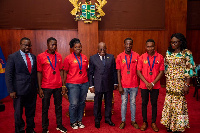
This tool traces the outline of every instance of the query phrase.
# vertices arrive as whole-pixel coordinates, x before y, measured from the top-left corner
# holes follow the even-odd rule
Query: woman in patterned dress
[[[194,68],[195,70],[195,65],[191,51],[187,49],[187,43],[186,39],[183,34],[179,33],[176,33],[171,36],[171,40],[170,45],[166,54],[165,61],[165,71],[166,81],[166,95],[163,109],[162,113],[161,124],[162,124],[166,127],[168,132],[181,132],[185,131],[185,128],[189,128],[189,123],[188,112],[187,103],[185,97],[185,95],[189,93],[189,89],[190,77],[194,75],[195,73]]]

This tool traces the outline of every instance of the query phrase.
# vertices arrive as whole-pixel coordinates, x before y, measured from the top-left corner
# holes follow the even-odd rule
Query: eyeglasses
[[[102,49],[99,49],[99,51],[106,51],[106,48]]]
[[[170,41],[170,44],[179,44],[177,43],[181,41]]]
[[[20,44],[23,45],[25,47],[31,47],[33,45],[29,44],[31,45],[27,44]]]

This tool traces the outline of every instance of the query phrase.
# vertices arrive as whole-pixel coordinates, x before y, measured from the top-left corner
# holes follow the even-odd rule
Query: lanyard
[[[151,72],[153,68],[155,63],[156,56],[154,56],[154,60],[152,65],[152,69],[150,64],[149,55],[147,58],[149,66],[150,66],[150,70]]]
[[[79,61],[75,53],[74,54],[77,60],[79,65],[79,69],[82,70],[82,58],[80,53],[80,56],[81,64]]]
[[[57,61],[57,57],[55,53],[55,68],[54,68],[50,59],[48,55],[47,57],[49,62],[53,70],[55,71]]]
[[[129,69],[130,71],[130,66],[132,58],[132,51],[131,54],[129,66],[128,63],[126,55],[125,56],[126,63],[128,71]]]

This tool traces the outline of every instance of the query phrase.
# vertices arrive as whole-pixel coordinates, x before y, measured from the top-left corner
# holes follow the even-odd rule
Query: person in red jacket
[[[137,67],[137,73],[140,79],[140,83],[139,88],[141,88],[142,106],[143,125],[141,127],[141,131],[145,131],[146,130],[148,126],[147,119],[147,107],[149,99],[149,93],[152,107],[152,122],[151,126],[154,131],[158,132],[159,129],[158,129],[156,125],[157,109],[157,101],[159,93],[159,88],[161,88],[160,81],[159,81],[162,76],[164,73],[164,60],[163,56],[155,51],[155,41],[152,39],[148,39],[146,42],[146,50],[147,52],[143,54],[139,57],[139,59]]]
[[[85,102],[86,98],[89,87],[88,77],[87,73],[88,67],[88,63],[89,63],[87,58],[84,54],[80,53],[82,52],[82,45],[79,39],[77,38],[73,38],[70,42],[70,48],[74,51],[64,59],[63,67],[64,71],[63,84],[64,86],[65,84],[68,90],[68,95],[70,104],[69,106],[70,124],[72,128],[73,129],[84,128],[85,126],[82,122],[83,112],[84,114]]]
[[[130,38],[126,38],[124,41],[124,52],[120,53],[117,57],[116,62],[116,66],[118,77],[119,92],[121,95],[122,104],[121,105],[121,113],[122,121],[119,127],[120,129],[124,129],[125,127],[126,115],[128,99],[128,95],[130,95],[130,100],[131,118],[131,124],[134,128],[139,129],[139,127],[135,119],[136,109],[136,98],[138,91],[138,85],[137,70],[137,66],[139,55],[139,54],[133,51],[132,50],[133,44],[133,40]]]
[[[61,55],[57,51],[56,53],[57,45],[57,41],[55,38],[51,37],[47,39],[47,50],[37,56],[37,68],[39,91],[39,95],[42,99],[42,126],[43,130],[42,133],[48,133],[49,120],[48,117],[48,111],[50,104],[51,95],[53,94],[54,100],[57,127],[56,129],[64,133],[66,133],[67,129],[62,125],[62,96],[63,94],[64,96],[66,87],[62,85],[63,72],[62,67],[62,59]]]

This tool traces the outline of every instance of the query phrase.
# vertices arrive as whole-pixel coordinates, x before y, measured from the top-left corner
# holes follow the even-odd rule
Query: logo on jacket
[[[126,61],[125,59],[122,59],[122,62],[123,64],[127,62]]]
[[[144,60],[144,64],[147,64],[149,62],[146,60]]]
[[[78,61],[76,60],[72,61],[75,63],[78,63]]]

